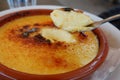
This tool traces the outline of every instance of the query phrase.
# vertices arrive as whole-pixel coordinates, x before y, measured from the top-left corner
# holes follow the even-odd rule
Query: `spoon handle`
[[[103,20],[99,21],[98,21],[94,24],[99,24],[100,25],[106,22],[113,21],[111,20],[119,19],[120,18],[120,14],[119,14],[112,16]]]
[[[96,29],[98,27],[102,24],[106,22],[112,21],[113,20],[120,19],[120,14],[118,14],[113,16],[112,16],[102,20],[98,21],[95,22],[86,26],[87,27],[92,27],[92,28],[88,30],[91,30]],[[86,29],[86,31],[87,31],[87,30]]]
[[[101,22],[104,22],[102,23],[114,20],[120,18],[120,14],[116,14],[118,15],[115,15],[105,19]]]

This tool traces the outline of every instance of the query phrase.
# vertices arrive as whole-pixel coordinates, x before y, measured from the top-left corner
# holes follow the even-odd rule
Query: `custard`
[[[61,9],[55,9],[57,10],[53,10],[53,11],[50,15],[54,23],[58,28],[71,32],[87,31],[89,31],[95,27],[92,26],[88,26],[90,27],[86,26],[91,24],[92,22],[93,24],[93,21],[89,16],[84,13],[79,11],[79,12],[75,10],[66,11]]]
[[[0,63],[8,67],[9,68],[19,71],[32,74],[56,74],[68,72],[82,67],[84,66],[93,60],[96,56],[98,52],[99,48],[99,42],[96,35],[91,31],[83,33],[77,32],[72,33],[72,34],[75,38],[77,40],[75,43],[71,43],[59,42],[52,43],[48,40],[44,39],[42,36],[38,35],[34,35],[34,33],[30,33],[30,34],[26,36],[22,34],[27,30],[29,30],[33,28],[37,28],[39,30],[38,31],[45,27],[49,27],[52,28],[56,27],[53,23],[49,15],[37,15],[35,16],[30,16],[17,19],[7,23],[0,27]]]

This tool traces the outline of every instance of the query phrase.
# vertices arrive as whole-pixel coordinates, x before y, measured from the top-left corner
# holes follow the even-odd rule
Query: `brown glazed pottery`
[[[0,80],[83,80],[83,78],[87,78],[89,76],[100,67],[100,66],[104,61],[107,55],[108,51],[108,44],[106,38],[103,33],[100,29],[96,29],[92,31],[97,35],[97,36],[99,40],[99,51],[96,57],[88,64],[81,68],[68,72],[59,74],[47,75],[42,75],[30,74],[17,71],[16,71],[5,66],[1,64],[0,65]],[[47,14],[49,15],[52,10],[44,9],[35,9],[33,10],[25,10],[21,11],[8,14],[1,17],[0,18],[0,26],[1,26],[7,23],[8,22],[21,17],[34,15],[38,15]],[[87,80],[89,80],[88,78]]]

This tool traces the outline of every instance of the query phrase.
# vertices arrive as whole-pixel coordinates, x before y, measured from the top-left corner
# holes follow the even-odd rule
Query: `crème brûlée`
[[[32,74],[56,74],[68,72],[79,68],[84,66],[93,60],[96,56],[98,52],[99,48],[99,42],[97,36],[91,31],[85,32],[83,33],[79,32],[75,32],[71,33],[74,38],[77,41],[69,42],[71,43],[57,41],[51,42],[51,41],[46,39],[42,36],[39,34],[38,34],[40,30],[41,30],[44,28],[55,28],[56,30],[56,26],[53,23],[49,15],[37,15],[35,16],[30,16],[17,19],[7,23],[0,27],[0,63],[8,67],[9,68],[19,71]],[[25,32],[29,30],[29,33]],[[37,32],[32,32],[32,30],[35,31]]]

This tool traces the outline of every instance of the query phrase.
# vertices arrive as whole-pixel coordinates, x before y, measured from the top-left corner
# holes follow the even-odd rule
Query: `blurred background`
[[[37,0],[37,5],[56,5],[65,6],[72,7],[84,10],[92,13],[97,15],[103,12],[119,5],[120,5],[120,0]],[[9,9],[9,7],[7,1],[7,0],[0,0],[0,11],[4,10]],[[16,0],[12,0],[14,1]]]

